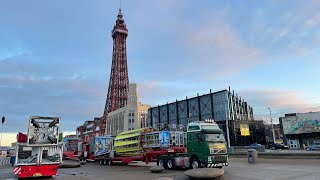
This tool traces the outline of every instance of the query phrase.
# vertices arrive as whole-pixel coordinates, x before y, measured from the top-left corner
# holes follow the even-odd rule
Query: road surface
[[[9,165],[10,163],[10,157],[1,157],[0,155],[0,167],[3,166]]]
[[[230,159],[230,166],[224,168],[225,174],[217,180],[285,180],[290,179],[299,180],[318,180],[320,176],[320,160],[306,160],[284,159],[258,159],[257,164],[248,164],[246,159],[240,158]],[[88,163],[79,168],[59,169],[58,172],[58,176],[51,179],[58,180],[102,180],[106,179],[111,180],[136,180],[134,179],[143,180],[151,180],[160,177],[169,177],[178,180],[190,180],[190,178],[186,177],[183,170],[165,170],[164,172],[155,174],[150,172],[149,169],[153,164],[146,166],[142,166],[142,163],[136,163],[128,166],[120,165],[114,166],[100,165],[96,163]],[[12,174],[8,174],[8,172],[12,171],[12,167],[6,165],[6,171],[3,171],[5,169],[0,169],[0,179],[16,179]]]

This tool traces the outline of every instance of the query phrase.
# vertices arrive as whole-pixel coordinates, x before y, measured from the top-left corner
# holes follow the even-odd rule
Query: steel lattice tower
[[[124,21],[121,9],[119,11],[117,18],[116,23],[112,31],[113,45],[112,63],[111,68],[110,78],[107,97],[105,107],[104,113],[104,117],[107,118],[108,113],[123,107],[127,105],[128,94],[129,88],[128,69],[127,64],[126,39],[128,35],[128,30]]]

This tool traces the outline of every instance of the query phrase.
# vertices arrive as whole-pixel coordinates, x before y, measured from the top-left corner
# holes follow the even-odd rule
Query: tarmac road
[[[9,165],[10,163],[10,157],[0,157],[0,167],[3,166]]]
[[[224,168],[225,174],[217,180],[265,180],[269,179],[282,180],[290,179],[299,180],[318,180],[320,176],[320,160],[314,160],[310,159],[306,160],[286,159],[258,159],[257,164],[248,164],[246,159],[240,158],[230,159],[230,166]],[[166,170],[161,173],[152,173],[148,170],[153,164],[146,166],[142,163],[137,163],[125,166],[125,165],[110,166],[104,165],[100,165],[96,163],[88,163],[78,168],[59,169],[57,176],[50,179],[59,180],[102,180],[106,179],[111,180],[151,180],[160,177],[169,177],[178,180],[190,180],[190,178],[186,177],[183,170]],[[0,170],[0,179],[12,178],[15,179],[13,175],[1,176],[1,168]],[[11,170],[12,173],[12,167],[8,166]]]
[[[10,158],[8,157],[0,157],[0,180],[2,180],[9,177],[12,177],[13,168],[12,167],[10,164]]]

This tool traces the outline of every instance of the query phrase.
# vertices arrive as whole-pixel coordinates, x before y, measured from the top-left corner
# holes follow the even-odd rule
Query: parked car
[[[280,149],[284,150],[285,149],[289,149],[289,147],[283,144],[277,143],[275,143],[271,145],[270,148],[271,149],[275,150]]]
[[[311,144],[305,148],[307,149],[305,150],[312,150],[310,151],[314,150],[319,151],[320,149],[320,142],[318,142],[316,143]]]
[[[245,149],[254,149],[261,152],[265,151],[265,147],[263,145],[256,143],[252,144],[250,146],[246,146]]]

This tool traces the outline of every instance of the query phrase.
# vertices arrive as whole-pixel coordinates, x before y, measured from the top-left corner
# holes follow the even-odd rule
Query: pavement
[[[10,164],[10,158],[8,157],[0,157],[0,180],[7,179],[5,178],[12,177],[13,175],[13,168]]]
[[[297,149],[297,150],[292,149],[282,150],[280,149],[276,150],[266,149],[264,153],[285,153],[300,154],[319,154],[320,152],[320,151],[310,151]],[[235,153],[243,153],[248,151],[245,149],[241,149],[243,150],[236,150]]]
[[[267,150],[264,152],[257,152],[260,159],[266,158],[271,159],[320,159],[320,151],[315,151],[297,150]],[[234,153],[229,155],[229,157],[234,158],[246,158],[247,156],[247,152],[245,151],[237,151]]]
[[[0,167],[3,166],[11,164],[10,163],[10,157],[1,157],[0,155]]]
[[[258,159],[257,164],[248,164],[247,159],[241,158],[231,158],[229,167],[223,167],[225,174],[216,180],[274,180],[285,180],[289,179],[300,180],[320,180],[320,160],[305,159],[307,160],[299,159]],[[137,179],[142,180],[150,180],[162,177],[166,177],[178,180],[190,180],[184,173],[184,169],[176,170],[165,170],[161,173],[150,173],[150,167],[155,165],[155,163],[151,163],[147,165],[141,162],[128,165],[117,165],[113,166],[101,165],[97,163],[88,163],[78,168],[59,169],[57,176],[50,179],[57,180],[101,180],[107,179],[110,180],[133,180]],[[13,167],[7,166],[4,168],[0,169],[0,179],[17,179],[12,174]]]
[[[289,179],[300,180],[319,180],[320,174],[320,160],[284,159],[258,159],[257,164],[248,164],[246,159],[232,159],[229,167],[224,167],[225,173],[220,179],[223,180],[235,179],[240,180],[285,180]]]

